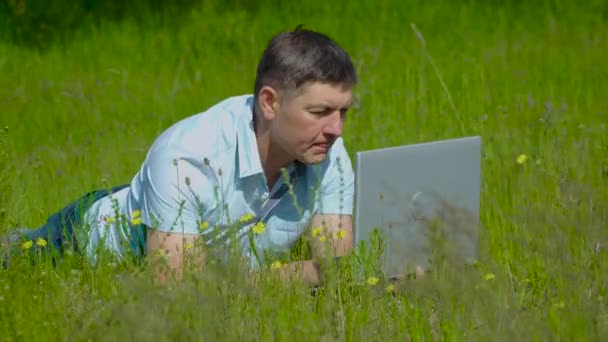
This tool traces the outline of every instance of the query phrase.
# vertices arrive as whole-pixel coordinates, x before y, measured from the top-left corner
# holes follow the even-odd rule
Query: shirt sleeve
[[[327,168],[323,174],[317,200],[317,214],[337,214],[352,215],[354,202],[354,186],[355,182],[353,169],[350,158],[344,146],[342,138],[338,138],[332,147],[328,156],[327,164]]]
[[[185,155],[169,145],[153,149],[144,163],[140,177],[140,203],[142,223],[151,228],[166,232],[185,233],[196,234],[210,224],[217,207],[217,179],[213,169],[202,160],[195,158],[184,157],[176,158],[175,155]]]

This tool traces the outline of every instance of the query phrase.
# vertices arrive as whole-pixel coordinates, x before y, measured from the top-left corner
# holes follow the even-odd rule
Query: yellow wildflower
[[[525,163],[530,158],[525,154],[521,154],[517,157],[516,162],[521,165]]]
[[[193,249],[194,245],[193,243],[189,241],[184,244],[184,249],[185,251],[189,251]]]
[[[346,235],[346,231],[343,229],[339,229],[338,231],[333,233],[334,240],[335,239],[343,239]]]
[[[131,224],[134,225],[138,225],[142,223],[141,218],[141,211],[139,210],[135,210],[131,212]]]
[[[323,235],[319,237],[319,241],[323,242],[326,241],[327,237],[324,235]]]
[[[322,231],[322,228],[319,226],[315,227],[313,227],[311,231],[311,233],[313,237],[317,237],[317,236],[321,235]]]
[[[162,249],[158,249],[154,252],[154,256],[155,256],[159,258],[164,259],[166,260],[168,257],[169,256],[167,251]]]
[[[44,238],[40,237],[39,237],[36,242],[37,245],[41,247],[45,247],[47,245],[47,241]]]
[[[105,221],[107,222],[105,223],[113,223],[115,222],[115,218],[111,216],[107,216],[109,217],[106,217]]]
[[[254,215],[252,213],[248,213],[244,215],[239,219],[241,223],[245,223],[251,221],[254,217]]]
[[[281,268],[282,266],[283,268],[283,264],[279,261],[277,260],[273,262],[272,261],[271,268],[272,270],[276,270]]]
[[[495,275],[493,273],[489,273],[485,275],[484,278],[486,281],[490,281],[495,279]]]
[[[262,222],[258,222],[252,227],[252,231],[256,234],[261,234],[265,231],[266,227],[264,223]]]
[[[386,292],[391,293],[395,292],[395,286],[392,284],[390,284],[385,288]]]
[[[209,223],[206,221],[204,221],[199,224],[199,229],[202,231],[208,228],[209,227]]]
[[[556,308],[561,309],[565,308],[565,306],[566,306],[564,301],[563,300],[559,302],[552,305]]]
[[[30,249],[33,245],[33,241],[29,240],[24,242],[23,242],[21,246],[24,249]]]
[[[367,283],[372,286],[376,285],[379,281],[379,278],[375,277],[370,277],[367,279]]]

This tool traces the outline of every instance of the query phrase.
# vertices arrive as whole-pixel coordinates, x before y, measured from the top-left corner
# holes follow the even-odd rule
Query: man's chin
[[[326,152],[321,154],[318,154],[306,156],[304,156],[301,158],[299,158],[299,161],[305,164],[311,165],[320,163],[326,160],[327,156]]]

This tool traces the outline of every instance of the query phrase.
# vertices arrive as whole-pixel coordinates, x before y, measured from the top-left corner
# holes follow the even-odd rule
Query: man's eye
[[[321,110],[317,109],[308,111],[311,113],[311,114],[320,116],[329,115],[335,112],[335,110],[330,108]],[[341,116],[345,116],[348,110],[349,109],[341,109],[340,112]]]

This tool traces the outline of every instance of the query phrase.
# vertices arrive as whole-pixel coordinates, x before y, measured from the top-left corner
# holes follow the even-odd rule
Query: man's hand
[[[311,237],[310,242],[312,253],[312,260],[297,261],[288,264],[274,271],[284,281],[288,281],[296,279],[301,279],[306,284],[310,286],[317,286],[321,284],[322,280],[322,276],[320,268],[319,260],[326,258],[332,259],[336,257],[340,257],[345,256],[352,251],[353,238],[352,237],[352,217],[349,215],[318,215],[312,218],[310,235]]]
[[[400,281],[410,278],[414,277],[417,278],[421,278],[425,276],[427,272],[422,266],[418,265],[416,267],[414,272],[410,273],[404,275],[404,274],[397,275],[392,277],[391,280]]]
[[[271,271],[276,275],[277,275],[282,282],[290,282],[299,279],[309,286],[316,286],[320,284],[321,276],[318,263],[313,260],[305,260],[303,261],[299,261],[293,262],[283,265],[279,268]]]

